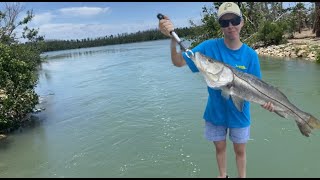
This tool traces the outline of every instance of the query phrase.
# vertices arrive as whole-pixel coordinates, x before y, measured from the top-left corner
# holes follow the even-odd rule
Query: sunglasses
[[[232,19],[224,20],[219,20],[219,23],[222,28],[224,28],[228,27],[230,22],[231,22],[232,25],[235,26],[239,25],[241,21],[241,17],[238,16]]]

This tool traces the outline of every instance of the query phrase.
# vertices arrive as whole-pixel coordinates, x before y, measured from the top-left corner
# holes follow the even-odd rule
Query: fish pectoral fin
[[[238,111],[242,112],[243,111],[244,101],[244,100],[235,96],[231,96],[233,101],[233,102],[238,110]]]
[[[284,111],[275,111],[277,110],[273,111],[281,117],[284,118],[288,118],[288,114]]]
[[[223,90],[222,89],[221,94],[227,101],[229,99],[230,95],[228,91]]]

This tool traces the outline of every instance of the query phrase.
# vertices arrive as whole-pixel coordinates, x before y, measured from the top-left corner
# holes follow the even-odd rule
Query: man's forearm
[[[171,52],[171,56],[172,62],[175,66],[180,67],[184,66],[186,63],[182,56],[181,52],[177,52],[176,48],[177,44],[177,42],[173,39],[171,39],[171,48],[170,46]]]

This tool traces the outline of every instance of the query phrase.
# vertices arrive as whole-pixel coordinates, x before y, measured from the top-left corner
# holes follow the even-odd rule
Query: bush
[[[318,50],[316,56],[316,62],[319,63],[320,63],[320,50]]]
[[[40,61],[40,54],[35,50],[31,47],[19,45],[11,45],[11,46],[0,43],[0,102],[0,133],[6,132],[8,130],[19,126],[21,122],[33,109],[38,102],[38,97],[34,90],[38,79],[37,72],[37,65]]]
[[[259,30],[258,32],[257,39],[258,41],[262,41],[263,42],[265,46],[274,45],[278,45],[284,42],[285,42],[285,40],[283,36],[284,34],[285,24],[281,23],[273,23],[269,21],[266,21]]]

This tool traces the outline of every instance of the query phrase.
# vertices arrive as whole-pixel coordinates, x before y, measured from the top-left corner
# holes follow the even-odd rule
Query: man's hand
[[[169,18],[170,17],[168,17],[164,15],[164,19],[161,19],[159,22],[159,28],[161,32],[165,35],[169,37],[171,37],[170,32],[173,31],[174,31],[174,27],[172,23]]]
[[[263,107],[265,109],[270,111],[271,112],[275,111],[274,110],[273,104],[270,102],[268,102],[263,105],[260,106]]]

